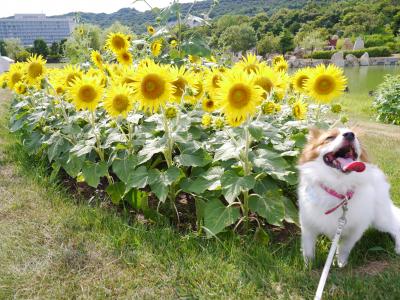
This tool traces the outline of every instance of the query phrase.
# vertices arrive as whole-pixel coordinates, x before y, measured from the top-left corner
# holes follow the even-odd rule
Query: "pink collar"
[[[340,200],[342,200],[338,205],[332,208],[325,212],[326,215],[331,213],[343,205],[354,196],[354,191],[350,190],[344,195],[345,194],[341,194],[330,188],[321,183],[320,186],[325,191],[332,196],[337,198]]]

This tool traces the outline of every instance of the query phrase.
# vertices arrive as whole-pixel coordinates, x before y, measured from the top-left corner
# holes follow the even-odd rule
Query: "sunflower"
[[[294,117],[298,120],[303,120],[306,118],[307,114],[307,107],[305,103],[300,100],[298,100],[293,104],[292,109],[292,113]]]
[[[150,46],[151,51],[154,57],[155,55],[156,57],[160,55],[161,54],[162,46],[162,42],[161,40],[157,40],[153,42],[152,42]]]
[[[279,75],[275,72],[273,70],[271,67],[263,65],[259,67],[257,71],[255,73],[254,80],[254,84],[259,86],[264,90],[264,94],[263,97],[266,98],[271,92],[273,90],[277,87],[277,84]]]
[[[46,62],[41,55],[33,55],[27,60],[26,67],[26,73],[28,82],[32,84],[39,82],[43,77],[46,71],[46,67],[45,66]]]
[[[104,87],[108,86],[107,85],[107,77],[104,73],[104,72],[98,69],[90,68],[87,72],[86,74],[89,76],[93,77],[97,77],[99,80],[100,84]]]
[[[12,65],[11,66],[8,73],[7,74],[8,87],[11,89],[13,89],[15,84],[16,84],[23,79],[24,75],[24,71],[21,63],[17,63]]]
[[[276,112],[276,104],[272,101],[267,101],[263,103],[261,108],[263,113],[268,115],[269,114],[274,114],[272,113]]]
[[[63,68],[64,79],[66,87],[70,87],[76,79],[82,78],[83,74],[83,73],[79,66],[73,65],[75,66],[69,65],[67,65],[67,66]]]
[[[91,59],[94,64],[100,69],[104,68],[103,67],[103,60],[101,55],[99,51],[95,51],[95,50],[91,52]]]
[[[288,68],[288,64],[286,60],[281,60],[281,61],[275,64],[274,65],[274,70],[277,72],[286,72]]]
[[[5,89],[7,86],[7,73],[2,73],[4,74],[0,74],[0,88],[1,88]]]
[[[346,80],[341,69],[334,65],[330,65],[326,67],[325,65],[319,65],[311,72],[310,77],[305,84],[305,88],[310,96],[318,102],[327,103],[331,101],[342,94],[346,86]]]
[[[129,112],[133,106],[133,90],[129,86],[120,84],[116,84],[111,87],[108,91],[106,97],[104,101],[104,107],[108,114],[113,117],[117,117],[121,115],[126,118]]]
[[[212,112],[216,110],[217,108],[216,103],[213,98],[209,95],[207,93],[207,96],[203,99],[202,103],[202,107],[204,111],[208,112]]]
[[[165,107],[166,103],[172,96],[175,91],[175,88],[172,83],[175,79],[168,68],[154,64],[147,65],[143,65],[139,67],[133,79],[134,81],[132,84],[135,89],[135,96],[140,102],[141,109],[152,112],[156,112],[161,107]]]
[[[119,63],[123,65],[128,66],[132,65],[133,59],[133,55],[128,51],[122,51],[117,54],[117,59]]]
[[[201,59],[200,56],[196,55],[188,55],[188,59],[191,63],[196,64],[197,64],[201,63]]]
[[[176,48],[178,44],[178,42],[174,39],[170,41],[170,45],[172,48]]]
[[[132,86],[132,85],[134,81],[134,77],[136,72],[133,66],[131,66],[123,69],[121,73],[117,76],[114,76],[113,81],[117,83],[124,84],[129,85],[127,86]]]
[[[262,99],[263,89],[254,84],[253,77],[234,69],[230,70],[221,81],[221,87],[216,97],[217,106],[220,107],[225,114],[228,122],[232,126],[238,126],[246,120],[250,116],[255,114],[257,105],[259,105]]]
[[[246,56],[247,57],[242,57],[240,61],[236,64],[236,67],[240,68],[241,70],[245,71],[249,74],[251,73],[255,73],[263,63],[260,63],[255,54],[248,53]]]
[[[14,91],[18,94],[22,95],[26,94],[26,93],[28,89],[26,84],[21,81],[17,82],[14,86]]]
[[[220,87],[220,81],[222,80],[223,76],[221,72],[218,68],[213,68],[215,69],[209,70],[207,72],[205,78],[205,87],[207,91],[211,97],[215,96],[216,93]]]
[[[207,113],[202,116],[202,118],[201,123],[204,128],[208,128],[211,124],[212,118],[210,114]]]
[[[75,79],[72,84],[68,91],[69,96],[72,100],[75,105],[77,110],[86,110],[95,111],[96,108],[103,95],[104,88],[101,86],[100,81],[97,77],[92,77],[86,74],[79,78]]]
[[[283,61],[285,61],[284,57],[282,56],[284,55],[278,55],[274,57],[273,57],[272,61],[272,65],[274,66]]]
[[[194,79],[193,90],[192,88],[190,96],[186,99],[185,100],[190,103],[194,104],[198,101],[202,99],[205,93],[205,90],[203,82],[204,78],[202,73],[195,73],[196,75]]]
[[[291,83],[293,87],[296,91],[300,93],[304,93],[306,91],[305,88],[305,84],[309,77],[311,72],[311,68],[307,67],[306,68],[302,68],[295,72],[295,73],[292,77]]]
[[[186,89],[191,89],[191,93],[196,92],[195,87],[194,73],[193,75],[190,70],[186,70],[184,66],[179,67],[181,68],[173,67],[170,68],[171,72],[176,79],[172,82],[175,88],[175,93],[174,91],[173,95],[176,101],[179,102],[182,100],[182,95],[186,98],[190,98],[188,97],[190,96],[185,94]],[[188,99],[183,99],[186,100]]]
[[[107,48],[111,49],[114,53],[117,53],[121,51],[127,50],[129,46],[128,36],[122,33],[118,32],[116,33],[111,33],[108,35],[107,42],[106,41]]]
[[[152,26],[147,26],[147,31],[150,35],[154,35],[155,31],[154,27]]]

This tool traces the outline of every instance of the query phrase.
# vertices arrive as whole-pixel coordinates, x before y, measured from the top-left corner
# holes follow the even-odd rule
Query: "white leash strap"
[[[338,244],[343,229],[346,223],[346,218],[345,218],[347,210],[347,201],[342,206],[343,211],[342,215],[339,219],[338,221],[338,225],[330,250],[322,272],[314,300],[320,300],[322,297],[323,292],[329,272],[330,268],[332,264],[333,260]]]

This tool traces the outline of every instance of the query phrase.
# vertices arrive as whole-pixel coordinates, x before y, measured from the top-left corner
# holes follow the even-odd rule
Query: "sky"
[[[6,4],[0,3],[0,17],[6,17],[21,13],[44,13],[47,15],[56,15],[79,11],[88,12],[101,13],[99,12],[111,13],[123,8],[130,7],[142,11],[148,10],[150,8],[142,1],[138,1],[133,4],[134,0],[12,0],[14,1],[1,0],[0,2],[7,2]],[[153,7],[166,7],[172,0],[146,0]],[[193,0],[180,0],[181,3],[188,2],[193,2]]]

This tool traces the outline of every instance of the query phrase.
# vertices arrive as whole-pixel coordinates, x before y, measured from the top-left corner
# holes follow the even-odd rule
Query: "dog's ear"
[[[320,129],[314,126],[313,126],[309,128],[309,132],[307,137],[309,142],[317,139],[321,136],[321,132],[322,133]]]

